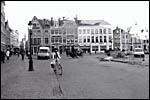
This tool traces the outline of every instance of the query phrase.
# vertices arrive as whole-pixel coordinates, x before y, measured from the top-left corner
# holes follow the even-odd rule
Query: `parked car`
[[[38,52],[37,55],[37,59],[41,58],[45,58],[49,59],[50,57],[50,48],[48,47],[40,47]]]
[[[135,48],[133,52],[134,57],[140,56],[138,57],[144,57],[145,55],[144,50],[141,48]]]

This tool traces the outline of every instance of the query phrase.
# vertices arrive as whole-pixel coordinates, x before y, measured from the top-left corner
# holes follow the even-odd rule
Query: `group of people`
[[[5,59],[6,57],[8,61],[9,59],[11,55],[11,54],[10,50],[5,50],[7,51],[1,50],[1,62],[5,63]]]
[[[10,58],[13,54],[14,53],[10,50],[8,48],[5,52],[4,48],[2,51],[1,49],[1,62],[4,63],[5,63],[5,59],[9,60]],[[24,50],[20,50],[20,53],[19,51],[17,52],[18,58],[21,53],[22,59],[23,61],[24,59],[25,51]]]
[[[83,51],[81,50],[75,49],[73,46],[70,51],[69,47],[67,50],[66,48],[66,55],[67,57],[70,56],[73,58],[78,58],[78,56],[83,56]]]

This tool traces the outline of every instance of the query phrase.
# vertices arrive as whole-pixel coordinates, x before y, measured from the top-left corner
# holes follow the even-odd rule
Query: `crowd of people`
[[[5,60],[9,60],[10,59],[12,55],[17,55],[19,57],[21,55],[23,61],[24,59],[25,51],[23,50],[18,50],[17,52],[13,52],[9,49],[3,50],[5,49],[1,50],[1,62],[4,63],[5,63]]]
[[[68,47],[66,50],[66,55],[67,57],[70,56],[73,58],[78,58],[79,56],[83,56],[83,51],[80,49],[76,49],[73,47],[72,46],[71,51]]]

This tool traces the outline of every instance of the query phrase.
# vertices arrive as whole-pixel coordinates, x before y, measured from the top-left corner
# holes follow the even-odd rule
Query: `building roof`
[[[43,28],[47,25],[49,25],[50,28],[50,21],[46,19],[41,20],[43,19],[38,19],[39,22],[42,28]]]
[[[109,23],[103,20],[81,20],[79,24],[82,25],[111,25]]]

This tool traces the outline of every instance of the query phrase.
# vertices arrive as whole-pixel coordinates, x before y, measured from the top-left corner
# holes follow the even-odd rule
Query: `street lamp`
[[[32,21],[29,21],[28,26],[29,24],[29,30],[30,42],[30,49],[29,62],[29,70],[27,71],[34,71],[33,66],[32,56],[31,51],[31,46],[32,42],[31,44],[32,40],[31,42],[32,29]]]

